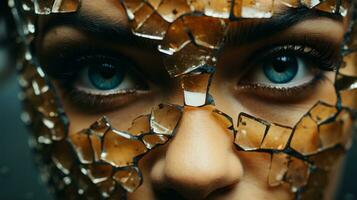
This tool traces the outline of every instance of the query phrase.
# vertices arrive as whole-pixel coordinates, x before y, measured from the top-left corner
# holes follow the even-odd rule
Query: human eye
[[[56,78],[65,92],[71,103],[76,103],[80,108],[91,109],[98,111],[98,109],[105,110],[111,109],[122,106],[131,102],[148,93],[149,89],[147,82],[143,78],[141,74],[136,69],[135,64],[128,59],[119,56],[97,55],[88,54],[90,55],[83,55],[68,60],[66,68],[68,69],[58,74]]]
[[[250,65],[250,69],[245,74],[238,84],[238,89],[243,92],[247,92],[254,93],[256,96],[268,99],[277,100],[289,100],[293,97],[296,101],[298,97],[304,98],[317,86],[320,81],[325,81],[327,78],[327,73],[333,71],[336,63],[333,51],[326,49],[323,50],[314,48],[306,45],[284,45],[280,46],[274,47],[258,55],[258,59]]]

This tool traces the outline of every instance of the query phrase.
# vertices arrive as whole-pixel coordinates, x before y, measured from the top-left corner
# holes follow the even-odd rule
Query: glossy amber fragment
[[[107,198],[111,196],[111,195],[115,189],[116,185],[116,182],[112,179],[110,178],[105,181],[97,183],[98,188],[100,193],[103,198]]]
[[[261,146],[262,149],[281,150],[285,149],[292,133],[293,129],[288,127],[284,127],[279,125],[272,124],[269,128],[268,132],[267,133]]]
[[[239,18],[268,18],[272,17],[273,13],[273,0],[235,0],[234,2],[233,13],[234,17]]]
[[[101,155],[101,159],[106,162],[116,167],[123,167],[130,166],[134,164],[136,158],[144,154],[147,150],[145,146],[141,141],[134,138],[130,135],[126,133],[115,130],[109,130],[104,137],[103,148],[103,152]]]
[[[118,170],[114,175],[113,177],[126,191],[131,192],[135,191],[138,188],[142,181],[142,178],[138,168],[134,167],[129,167],[127,168]]]
[[[106,132],[111,128],[111,126],[107,118],[106,117],[102,117],[102,118],[98,120],[90,126],[89,131],[90,133],[99,137],[103,137]]]
[[[135,34],[135,31],[139,29],[154,12],[153,8],[151,7],[147,4],[143,4],[142,6],[135,11],[133,18],[131,22],[132,29]]]
[[[143,0],[124,0],[120,1],[122,2],[125,8],[129,19],[134,19],[134,13],[145,4]]]
[[[136,136],[139,136],[143,134],[150,133],[150,115],[144,115],[134,119],[134,120],[131,127],[128,130],[129,133]]]
[[[226,19],[230,17],[231,5],[231,1],[225,1],[218,0],[220,1],[214,0],[189,0],[190,6],[193,11],[204,13],[207,16],[218,18],[226,18]]]
[[[133,33],[138,36],[140,36],[146,38],[157,40],[162,40],[164,37],[169,26],[169,23],[164,20],[158,13],[155,12],[151,14],[151,15],[143,24],[135,29],[133,29]]]
[[[346,150],[348,150],[352,145],[353,140],[351,139],[353,135],[353,129],[350,128],[353,126],[354,120],[350,111],[346,109],[343,109],[339,114],[336,119],[336,121],[339,121],[343,123],[341,141],[341,143]]]
[[[309,113],[312,119],[318,124],[329,119],[330,119],[336,115],[338,111],[336,107],[320,102],[314,106],[310,111]]]
[[[317,152],[321,148],[321,144],[318,132],[318,127],[315,121],[313,121],[311,117],[307,115],[307,116],[303,117],[296,127],[294,131],[290,146],[295,150],[303,155],[309,155]]]
[[[93,134],[91,134],[90,136],[89,134],[90,143],[93,150],[94,158],[95,161],[98,162],[99,162],[101,158],[99,157],[101,157],[102,149],[102,138],[97,135]]]
[[[319,135],[321,143],[321,150],[323,150],[334,146],[340,143],[342,139],[343,123],[342,121],[335,121],[327,123],[326,123],[319,125]]]
[[[261,144],[263,141],[266,131],[268,127],[264,122],[259,121],[253,117],[243,113],[239,115],[238,119],[237,134],[235,140],[235,144],[237,145],[244,150],[256,150],[260,148]]]
[[[87,130],[84,130],[77,133],[70,133],[68,139],[72,145],[75,151],[77,156],[81,163],[85,164],[89,164],[93,162],[93,151],[89,138]]]
[[[107,164],[91,164],[93,165],[89,165],[87,168],[88,177],[90,178],[92,182],[96,184],[104,181],[108,180],[112,174],[112,166],[111,166]]]
[[[57,142],[53,144],[52,160],[55,165],[63,174],[67,174],[67,176],[70,172],[72,167],[76,160],[75,159],[72,148],[67,141],[60,141],[62,142]]]
[[[272,154],[272,158],[271,163],[268,180],[269,185],[275,187],[273,186],[278,186],[282,184],[286,173],[288,170],[289,157],[287,154],[283,153],[274,153],[276,154]]]
[[[183,76],[181,81],[181,85],[183,89],[184,95],[184,99],[185,105],[189,106],[193,106],[196,107],[205,105],[207,101],[208,93],[209,88],[211,80],[213,74],[211,73],[198,72],[196,73],[192,73],[188,75]]]
[[[152,110],[150,122],[151,128],[153,133],[160,135],[164,135],[171,136],[175,133],[175,130],[182,116],[182,110],[177,106],[165,104],[161,104],[157,107],[156,107]]]
[[[310,172],[309,165],[305,162],[297,158],[293,157],[291,157],[291,158],[288,165],[288,169],[286,174],[284,178],[286,179],[284,180],[291,184],[292,188],[293,191],[296,192],[298,188],[299,189],[303,187],[308,183]]]
[[[321,0],[301,0],[302,5],[303,5],[311,9],[312,8],[313,8],[318,5],[323,1]]]
[[[157,146],[160,145],[165,144],[168,140],[169,138],[163,135],[149,134],[150,135],[145,135],[142,140],[143,140],[143,141],[148,149],[152,149]]]
[[[300,0],[274,0],[274,14],[277,9],[284,9],[285,7],[292,8],[296,8],[300,6]]]
[[[163,0],[158,9],[157,8],[157,12],[162,16],[160,17],[164,18],[167,22],[171,23],[173,22],[181,16],[191,11],[188,5],[187,4],[186,0]]]
[[[46,15],[53,13],[63,13],[76,12],[78,9],[80,4],[80,0],[34,0],[35,13],[37,14]]]
[[[220,122],[221,125],[226,129],[230,130],[234,132],[234,126],[232,118],[226,114],[216,109],[215,108],[212,112],[213,115],[218,122]]]
[[[353,76],[356,77],[357,75],[357,69],[354,63],[356,63],[357,61],[357,51],[354,51],[349,53],[343,57],[343,62],[340,67],[338,72],[341,74],[349,76]]]
[[[34,0],[35,10],[36,14],[50,14],[52,9],[53,4],[55,0]]]

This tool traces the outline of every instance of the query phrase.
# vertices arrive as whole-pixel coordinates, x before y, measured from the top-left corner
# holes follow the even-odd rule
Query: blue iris
[[[123,80],[125,75],[125,71],[124,70],[109,64],[102,63],[102,64],[90,66],[88,72],[88,76],[90,81],[93,85],[95,87],[100,90],[109,90],[113,89],[117,87],[121,84]]]
[[[277,56],[263,66],[263,70],[266,77],[272,82],[278,84],[282,84],[287,83],[294,79],[297,74],[299,65],[298,62],[297,58],[294,56]]]

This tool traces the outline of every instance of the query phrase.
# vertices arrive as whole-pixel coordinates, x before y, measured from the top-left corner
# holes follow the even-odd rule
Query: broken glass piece
[[[344,107],[353,109],[357,109],[357,104],[355,100],[355,99],[357,96],[357,87],[356,89],[350,90],[344,90],[339,92],[341,99],[341,105]]]
[[[341,74],[338,74],[337,77],[335,85],[337,90],[348,90],[357,89],[357,76],[349,76]]]
[[[219,49],[222,45],[223,40],[226,32],[226,28],[227,26],[225,20],[210,17],[202,16],[184,16],[183,20],[190,33],[193,37],[195,43],[201,46],[212,49]],[[206,25],[209,24],[209,26]]]
[[[261,146],[262,150],[263,149],[282,150],[285,149],[285,148],[292,133],[293,129],[289,127],[279,126],[281,125],[272,124],[269,128],[268,132],[267,133]]]
[[[40,116],[38,116],[34,119],[33,120],[33,127],[34,133],[38,143],[45,144],[51,144],[52,142],[52,137],[51,130],[50,130],[44,125]]]
[[[321,150],[325,150],[326,149],[334,146],[340,143],[341,141],[341,136],[343,128],[343,122],[339,121],[333,121],[333,122],[321,124],[319,127],[319,134],[320,140],[322,145]]]
[[[342,144],[347,151],[352,145],[353,140],[351,139],[353,135],[353,129],[351,129],[352,126],[354,122],[352,115],[347,109],[343,109],[338,115],[336,119],[336,121],[339,121],[343,123],[342,134],[341,138]]]
[[[226,1],[208,0],[196,0],[204,2],[204,14],[211,17],[228,19],[230,17],[231,5],[231,1]]]
[[[145,146],[141,141],[137,140],[127,133],[122,132],[112,129],[107,132],[104,137],[103,149],[103,153],[101,155],[101,159],[106,162],[116,167],[124,167],[129,166],[134,164],[136,158],[144,154],[147,150]]]
[[[159,145],[165,144],[168,140],[168,138],[166,136],[162,135],[157,135],[152,134],[148,135],[145,135],[142,140],[143,140],[143,141],[148,149],[152,149]]]
[[[190,39],[186,30],[185,24],[184,24],[182,19],[179,19],[170,25],[163,41],[158,47],[159,51],[168,55],[171,55],[179,51],[186,45],[191,42],[191,39]]]
[[[272,154],[272,158],[269,175],[268,181],[269,185],[273,187],[278,186],[283,183],[284,176],[288,169],[289,156],[287,154],[283,153],[275,153],[277,154]]]
[[[213,74],[213,70],[212,72],[203,72],[191,73],[187,75],[184,75],[181,80],[181,85],[183,89],[184,95],[184,99],[185,105],[189,106],[193,106],[196,107],[206,105],[207,100],[207,96],[209,88]]]
[[[219,121],[220,124],[226,129],[228,129],[234,131],[234,128],[233,119],[226,114],[216,109],[215,108],[212,112],[213,115],[217,121]]]
[[[97,185],[102,196],[102,197],[106,198],[110,197],[112,193],[115,189],[116,183],[113,179],[110,178],[110,179],[105,180],[107,181],[99,182]]]
[[[61,118],[57,117],[52,118],[44,117],[43,116],[42,121],[43,125],[46,127],[51,134],[51,139],[55,141],[59,141],[65,138],[66,137],[67,129],[66,125],[62,122]]]
[[[285,180],[286,181],[291,184],[291,185],[293,192],[295,192],[300,188],[304,187],[307,183],[309,179],[310,172],[309,165],[305,162],[301,160],[294,157],[291,157],[291,158],[288,165],[288,170],[284,178]]]
[[[132,21],[131,22],[133,32],[135,33],[135,30],[138,30],[145,22],[154,12],[154,11],[149,5],[145,4],[139,8],[134,14],[134,17]]]
[[[109,196],[108,200],[126,200],[127,198],[127,192],[120,186],[118,186],[118,183],[115,189],[112,193],[110,197]]]
[[[291,8],[295,8],[299,7],[300,3],[300,0],[274,0],[274,11],[281,8],[282,6]]]
[[[182,110],[177,106],[165,104],[161,104],[157,107],[156,107],[152,110],[150,122],[151,128],[153,133],[160,135],[164,135],[173,136],[175,132],[175,130],[182,116]]]
[[[45,14],[43,15],[49,14],[51,13],[52,7],[55,0],[34,0],[35,13],[38,14]]]
[[[338,113],[336,112],[338,112],[336,107],[320,102],[314,106],[310,111],[309,113],[312,119],[318,124],[331,118]]]
[[[89,165],[87,169],[88,175],[88,176],[94,184],[98,184],[99,183],[107,180],[112,174],[112,166],[105,164],[91,164],[93,165]]]
[[[133,29],[133,33],[138,36],[151,39],[158,40],[162,40],[164,37],[169,26],[169,23],[163,20],[162,16],[161,18],[156,12],[152,14],[151,15],[140,27],[137,27],[137,29]]]
[[[71,144],[73,147],[78,157],[78,158],[82,164],[91,164],[93,161],[93,157],[94,157],[93,153],[93,149],[92,149],[88,134],[88,130],[83,130],[77,133],[70,133],[68,139]]]
[[[239,18],[268,18],[272,17],[273,13],[273,0],[235,0],[234,2],[233,13],[234,17]]]
[[[187,13],[191,12],[191,11],[187,4],[186,0],[163,0],[157,11],[161,16],[163,18],[168,22],[171,23],[173,22],[181,16]]]
[[[134,19],[134,13],[140,8],[144,5],[144,1],[142,0],[123,0],[120,2],[122,2],[125,8],[129,19],[132,20]]]
[[[162,0],[147,0],[148,3],[156,10],[159,6],[161,4]]]
[[[55,0],[52,7],[52,13],[63,13],[76,12],[78,9],[80,4],[80,0]]]
[[[199,47],[191,43],[189,43],[183,48],[179,51],[172,55],[165,58],[164,63],[168,72],[172,77],[176,77],[193,71],[203,66],[215,66],[216,61],[217,61],[215,56],[213,50],[201,47]]]
[[[305,115],[297,125],[293,134],[293,135],[290,146],[295,150],[305,156],[311,154],[315,153],[321,148],[321,144],[318,133],[318,129],[317,125],[310,116],[306,116]]]
[[[344,75],[357,77],[357,69],[355,65],[355,64],[357,61],[357,53],[356,51],[352,51],[354,52],[348,53],[349,54],[343,56],[343,62],[340,66],[339,70],[339,73]]]
[[[134,120],[131,127],[128,130],[129,133],[135,136],[139,136],[143,134],[150,133],[150,115],[144,115],[134,119]]]
[[[76,180],[76,184],[78,188],[77,192],[79,195],[88,196],[88,197],[91,196],[92,198],[96,199],[100,198],[98,193],[96,192],[96,188],[95,184],[93,184],[89,178],[85,173],[86,173],[86,171],[82,169],[74,168],[71,175],[73,176],[73,180]]]
[[[94,134],[90,134],[89,137],[91,145],[94,155],[94,160],[97,162],[101,161],[100,160],[100,158],[102,150],[102,141],[100,137]]]
[[[106,132],[111,128],[111,126],[107,118],[108,117],[102,117],[102,118],[98,120],[93,124],[90,127],[90,133],[96,135],[100,137],[103,137]]]
[[[113,177],[113,179],[117,181],[126,191],[131,192],[135,191],[140,185],[142,183],[142,179],[141,174],[138,168],[136,167],[130,167],[126,169],[121,169],[116,172]]]
[[[253,117],[248,115],[244,113],[241,113],[238,118],[237,134],[235,140],[235,144],[237,145],[244,150],[256,150],[260,147],[266,132],[268,125],[263,122],[259,121]]]
[[[301,0],[302,5],[303,5],[311,9],[312,8],[313,8],[322,2],[321,0]]]
[[[63,173],[67,175],[70,173],[72,167],[75,162],[75,158],[73,156],[73,152],[71,147],[68,143],[67,141],[60,141],[62,142],[57,142],[53,144],[52,160],[56,167]]]

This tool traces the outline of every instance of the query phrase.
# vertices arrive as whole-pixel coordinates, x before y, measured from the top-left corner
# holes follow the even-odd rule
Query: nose
[[[228,189],[238,183],[243,174],[243,167],[233,147],[233,135],[212,113],[212,108],[186,108],[183,115],[180,125],[174,138],[167,148],[165,157],[155,164],[151,174],[154,185],[162,190],[173,191],[186,199],[203,199],[214,193]],[[170,196],[170,192],[165,193]],[[165,198],[171,199],[169,196]]]

